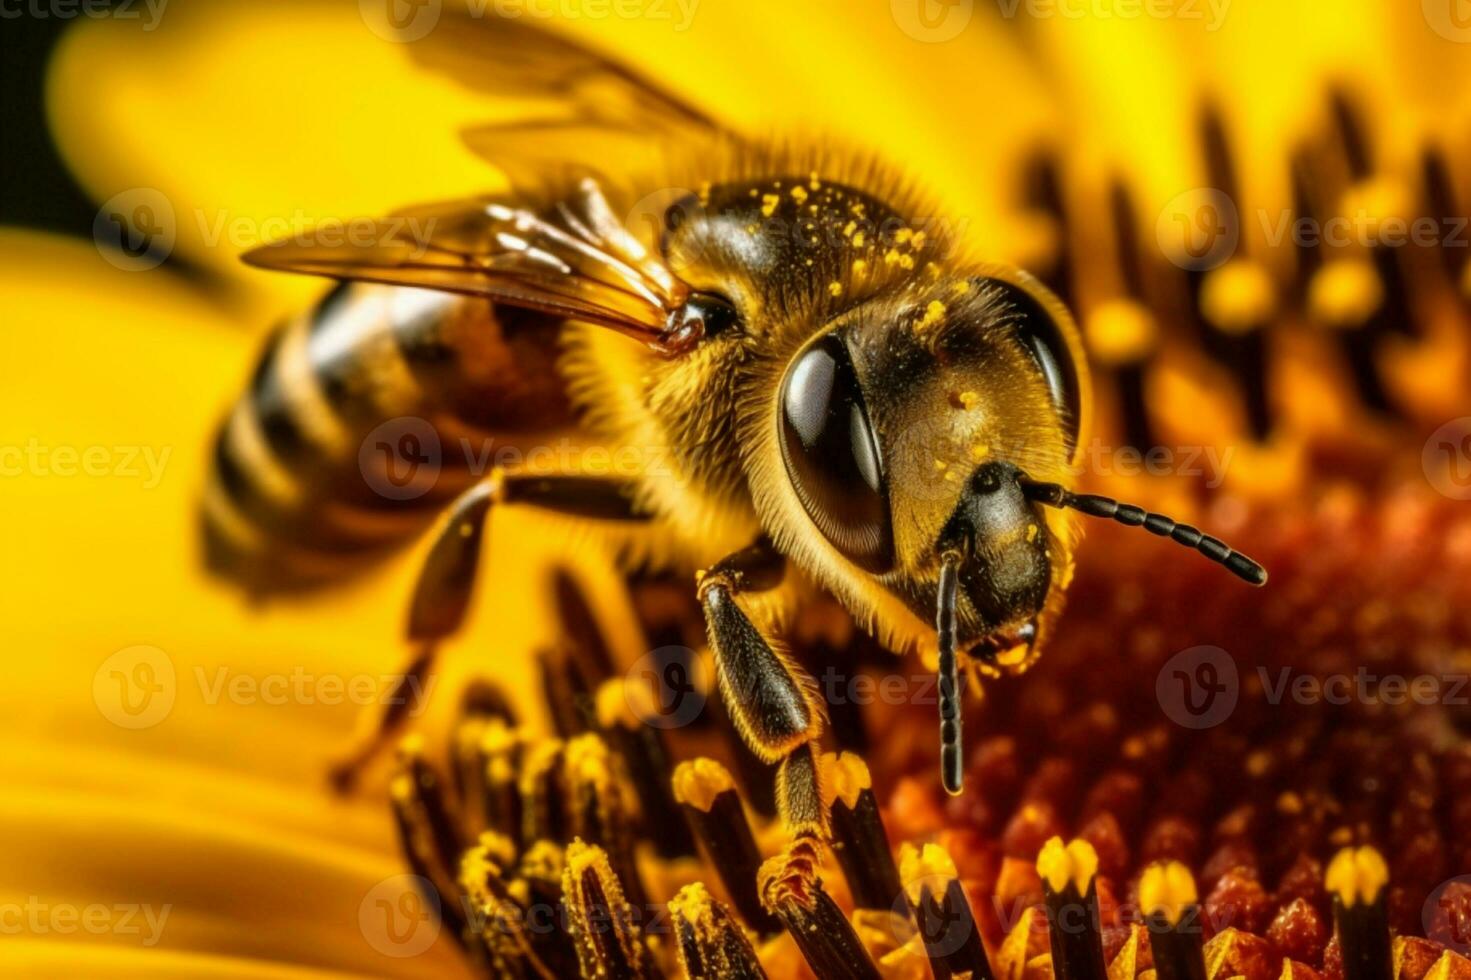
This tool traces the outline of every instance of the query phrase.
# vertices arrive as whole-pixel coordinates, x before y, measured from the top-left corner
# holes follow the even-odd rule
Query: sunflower
[[[1332,12],[1263,2],[852,4],[498,4],[643,69],[744,130],[819,131],[901,160],[964,220],[977,249],[1038,271],[1077,311],[1099,378],[1097,431],[1085,457],[1085,483],[1218,529],[1273,571],[1267,593],[1233,591],[1195,557],[1125,527],[1090,527],[1058,634],[1034,670],[973,685],[966,795],[949,799],[935,780],[934,703],[923,666],[898,663],[821,608],[791,630],[833,708],[824,768],[833,832],[814,889],[775,900],[757,886],[775,850],[770,775],[741,750],[702,666],[702,625],[687,582],[617,575],[599,555],[532,521],[498,520],[489,591],[445,656],[389,774],[342,798],[322,778],[356,715],[399,665],[399,614],[423,548],[336,593],[253,609],[199,569],[194,519],[212,431],[271,322],[315,299],[317,286],[247,270],[241,252],[316,222],[501,186],[454,136],[464,123],[511,110],[414,65],[377,5],[299,2],[176,6],[83,20],[70,28],[50,67],[47,107],[62,157],[100,207],[92,243],[9,229],[0,234],[12,337],[1,462],[17,504],[9,536],[6,838],[15,845],[0,885],[1,961],[21,976],[608,976],[1403,977],[1471,977],[1471,690],[1468,350],[1462,85],[1471,68],[1454,5],[1338,4]]]

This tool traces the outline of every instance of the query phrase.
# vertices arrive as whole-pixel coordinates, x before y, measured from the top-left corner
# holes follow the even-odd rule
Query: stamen
[[[613,770],[614,759],[603,740],[592,733],[572,739],[567,745],[564,756],[569,794],[569,811],[571,819],[571,832],[581,839],[601,846],[607,853],[611,865],[624,885],[630,901],[641,907],[648,907],[647,895],[637,868],[632,822]]]
[[[697,847],[688,823],[673,794],[671,758],[659,729],[645,724],[631,706],[630,698],[637,692],[652,697],[645,689],[617,678],[604,683],[597,692],[596,711],[599,728],[607,742],[621,758],[640,804],[642,828],[660,856],[670,859],[695,855]]]
[[[572,935],[567,930],[561,917],[563,902],[562,880],[565,863],[562,848],[548,841],[540,841],[531,845],[522,856],[514,878],[509,884],[513,896],[527,909],[530,916],[528,932],[532,946],[542,961],[551,966],[558,977],[578,975],[578,955]]]
[[[830,814],[833,849],[844,872],[856,907],[892,911],[900,900],[901,890],[899,872],[893,858],[874,792],[868,767],[860,757],[849,752],[838,755],[826,754],[824,765],[831,775],[832,800]]]
[[[511,894],[504,877],[504,869],[509,863],[509,841],[497,835],[488,835],[481,844],[466,851],[460,862],[459,882],[467,897],[467,909],[472,913],[469,933],[478,937],[484,945],[489,964],[497,975],[525,975],[529,972],[539,977],[550,978],[556,976],[531,947],[525,928],[527,921],[526,910]]]
[[[438,817],[443,817],[442,807],[437,814],[425,800],[438,798],[432,777],[421,785],[412,770],[405,770],[394,777],[389,786],[394,819],[401,846],[413,874],[434,893],[423,895],[437,910],[441,921],[457,941],[468,948],[467,923],[462,911],[455,872],[458,849],[446,850],[442,839],[443,828],[438,826]],[[427,794],[420,792],[426,784],[432,790]],[[415,745],[408,752],[418,753]]]
[[[525,744],[522,732],[497,718],[484,722],[475,754],[481,761],[480,767],[482,772],[480,804],[485,828],[507,835],[518,849],[523,845],[523,806],[518,779]]]
[[[1147,301],[1141,257],[1140,238],[1135,205],[1127,184],[1116,176],[1110,190],[1110,224],[1113,230],[1115,267],[1121,295],[1099,304],[1090,312],[1086,325],[1091,349],[1099,353],[1100,368],[1113,369],[1124,429],[1129,445],[1141,452],[1150,452],[1155,444],[1146,391],[1149,358],[1157,349],[1160,330]]]
[[[1065,845],[1058,836],[1047,841],[1039,853],[1036,868],[1042,882],[1047,911],[1053,970],[1056,980],[1106,980],[1096,883],[1098,857],[1093,847],[1086,840],[1076,839]]]
[[[963,787],[962,730],[956,645],[957,641],[956,598],[960,558],[955,552],[947,552],[943,557],[937,593],[936,627],[938,639],[938,679],[941,743],[941,773],[944,789],[952,795],[960,795]]]
[[[558,568],[553,575],[553,584],[558,620],[569,639],[568,654],[577,665],[580,675],[593,687],[616,674],[614,658],[585,594],[573,573],[563,568]]]
[[[762,859],[731,776],[722,765],[706,757],[679,764],[672,779],[673,791],[738,912],[751,928],[763,935],[779,932],[782,926],[764,907],[760,901],[757,878]]]
[[[1041,149],[1032,155],[1025,166],[1022,199],[1025,206],[1050,220],[1053,225],[1052,255],[1043,257],[1042,268],[1037,270],[1048,287],[1069,308],[1073,307],[1071,298],[1072,278],[1072,254],[1068,216],[1057,154],[1049,149]]]
[[[422,737],[410,736],[402,741],[399,751],[399,771],[390,788],[396,804],[413,809],[422,820],[433,849],[433,863],[449,882],[456,881],[459,856],[465,844],[445,802],[443,789],[438,773],[424,761]]]
[[[1267,380],[1270,376],[1266,332],[1277,316],[1275,286],[1265,266],[1243,255],[1237,255],[1220,267],[1212,270],[1201,279],[1198,302],[1201,318],[1213,331],[1207,335],[1208,346],[1214,348],[1218,359],[1230,372],[1240,389],[1250,434],[1259,441],[1267,439],[1273,422]]]
[[[777,881],[785,872],[789,859],[786,854],[771,859],[761,871],[762,880],[775,885],[766,891],[771,897],[771,908],[791,934],[817,980],[881,980],[880,974],[852,925],[823,887],[820,879],[814,877],[801,888],[782,888]]]
[[[472,831],[483,830],[481,804],[485,791],[485,762],[480,750],[480,744],[487,724],[493,720],[505,725],[515,725],[514,714],[502,690],[496,684],[478,678],[469,685],[461,698],[457,718],[452,728],[453,736],[451,742],[452,760],[451,773],[456,799],[465,822]]]
[[[572,573],[558,568],[553,575],[553,588],[559,621],[567,640],[557,647],[540,651],[538,657],[544,699],[551,712],[553,724],[560,736],[566,739],[596,728],[596,692],[601,684],[616,674],[612,654],[590,604]]]
[[[548,707],[554,729],[559,736],[565,739],[587,732],[593,727],[593,692],[575,667],[571,658],[565,651],[543,648],[536,655],[544,702]]]
[[[1173,861],[1149,866],[1142,875],[1139,885],[1139,903],[1146,916],[1158,980],[1205,980],[1206,972],[1197,891],[1193,877],[1183,864]]]
[[[633,907],[625,899],[620,882],[610,867],[606,853],[601,848],[576,840],[566,848],[563,876],[563,895],[583,977],[652,978],[649,953]]]
[[[547,840],[562,843],[570,839],[566,789],[562,761],[564,745],[560,740],[548,739],[532,743],[523,755],[523,766],[519,779],[519,791],[523,802],[522,839],[528,842]]]
[[[1127,445],[1145,453],[1156,444],[1146,393],[1146,376],[1150,359],[1158,350],[1160,329],[1154,315],[1145,303],[1137,299],[1118,297],[1099,304],[1090,312],[1085,324],[1089,346],[1099,369],[1112,374],[1121,421],[1121,426]]]
[[[1381,980],[1392,975],[1391,941],[1386,901],[1388,870],[1383,857],[1372,847],[1341,849],[1329,864],[1324,881],[1325,887],[1332,895],[1334,917],[1342,956],[1344,980]]]
[[[1440,147],[1432,145],[1422,151],[1420,172],[1423,198],[1422,209],[1424,214],[1442,216],[1447,219],[1459,221],[1462,216],[1446,156]],[[1460,254],[1462,249],[1451,247],[1449,240],[1437,239],[1435,244],[1448,281],[1453,284],[1460,284],[1465,266],[1465,257]]]
[[[901,847],[901,865],[905,894],[914,909],[919,931],[936,980],[946,980],[953,976],[968,976],[977,980],[991,980],[994,974],[985,950],[980,930],[959,880],[956,867],[948,852],[938,844],[925,844],[922,849],[907,843]]]
[[[731,978],[735,980],[757,980],[766,976],[749,939],[734,919],[725,905],[714,900],[703,884],[697,882],[683,887],[668,903],[680,966],[688,978]]]

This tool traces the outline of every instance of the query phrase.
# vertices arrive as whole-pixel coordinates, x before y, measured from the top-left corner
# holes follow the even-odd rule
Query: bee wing
[[[469,128],[461,133],[462,142],[478,155],[495,166],[515,189],[537,193],[566,183],[568,176],[583,173],[607,173],[610,165],[616,166],[616,175],[661,173],[667,169],[669,147],[677,144],[687,148],[697,145],[694,140],[661,139],[657,135],[592,121],[542,120],[502,124],[490,124]]]
[[[709,115],[632,69],[522,20],[444,10],[433,31],[406,47],[412,59],[427,69],[445,74],[468,88],[502,98],[510,96],[550,102],[554,108],[544,115],[470,127],[462,135],[469,148],[502,170],[516,187],[534,187],[545,182],[549,173],[570,164],[595,172],[614,160],[625,173],[646,170],[658,163],[661,145],[693,143],[720,135],[721,127]]]
[[[304,236],[251,250],[243,259],[261,268],[483,296],[498,303],[601,324],[642,340],[659,349],[674,350],[679,339],[673,317],[689,291],[615,216],[594,179],[583,178],[565,198],[538,212],[490,198],[454,201],[408,209],[384,220],[319,228]]]

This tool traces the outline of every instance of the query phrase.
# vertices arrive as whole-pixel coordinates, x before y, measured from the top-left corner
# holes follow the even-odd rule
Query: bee
[[[1021,671],[1039,654],[1061,610],[1079,537],[1074,514],[1116,519],[1191,546],[1254,585],[1266,581],[1261,566],[1198,530],[1112,499],[1072,491],[1090,393],[1084,351],[1068,310],[1028,273],[978,261],[931,219],[943,213],[860,156],[774,147],[731,134],[702,112],[628,68],[518,21],[445,16],[431,36],[406,47],[427,67],[486,90],[554,98],[559,116],[471,129],[466,139],[510,178],[510,193],[408,209],[349,242],[322,233],[252,251],[252,265],[339,280],[325,300],[271,336],[248,389],[221,429],[202,513],[210,565],[256,588],[292,590],[332,581],[407,542],[445,512],[409,606],[410,676],[428,671],[435,645],[461,625],[475,582],[484,526],[493,509],[520,505],[622,527],[635,560],[693,574],[727,711],[752,752],[776,768],[778,813],[790,838],[788,867],[797,878],[827,826],[817,749],[827,718],[816,684],[777,635],[794,602],[826,592],[888,650],[933,658],[939,673],[941,782],[952,794],[962,791],[960,673],[969,664]],[[405,419],[425,429],[397,434],[448,443],[464,435],[528,438],[566,425],[609,447],[659,447],[658,464],[611,473],[504,466],[479,474],[446,461],[430,492],[393,479],[394,453],[372,436]]]

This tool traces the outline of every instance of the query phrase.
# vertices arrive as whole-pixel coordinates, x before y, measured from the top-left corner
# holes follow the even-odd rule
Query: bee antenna
[[[1086,515],[1111,519],[1127,526],[1142,526],[1152,533],[1169,538],[1177,543],[1194,549],[1254,586],[1262,586],[1267,580],[1267,573],[1262,565],[1190,525],[1178,523],[1165,515],[1149,512],[1138,506],[1122,503],[1112,498],[1094,494],[1074,494],[1057,484],[1023,480],[1022,485],[1023,493],[1030,500],[1054,507],[1074,509]]]
[[[938,636],[938,681],[941,745],[941,771],[943,787],[950,795],[960,795],[963,785],[962,746],[962,725],[957,658],[957,619],[956,606],[960,557],[957,552],[947,551],[943,556],[937,595],[936,627]]]

